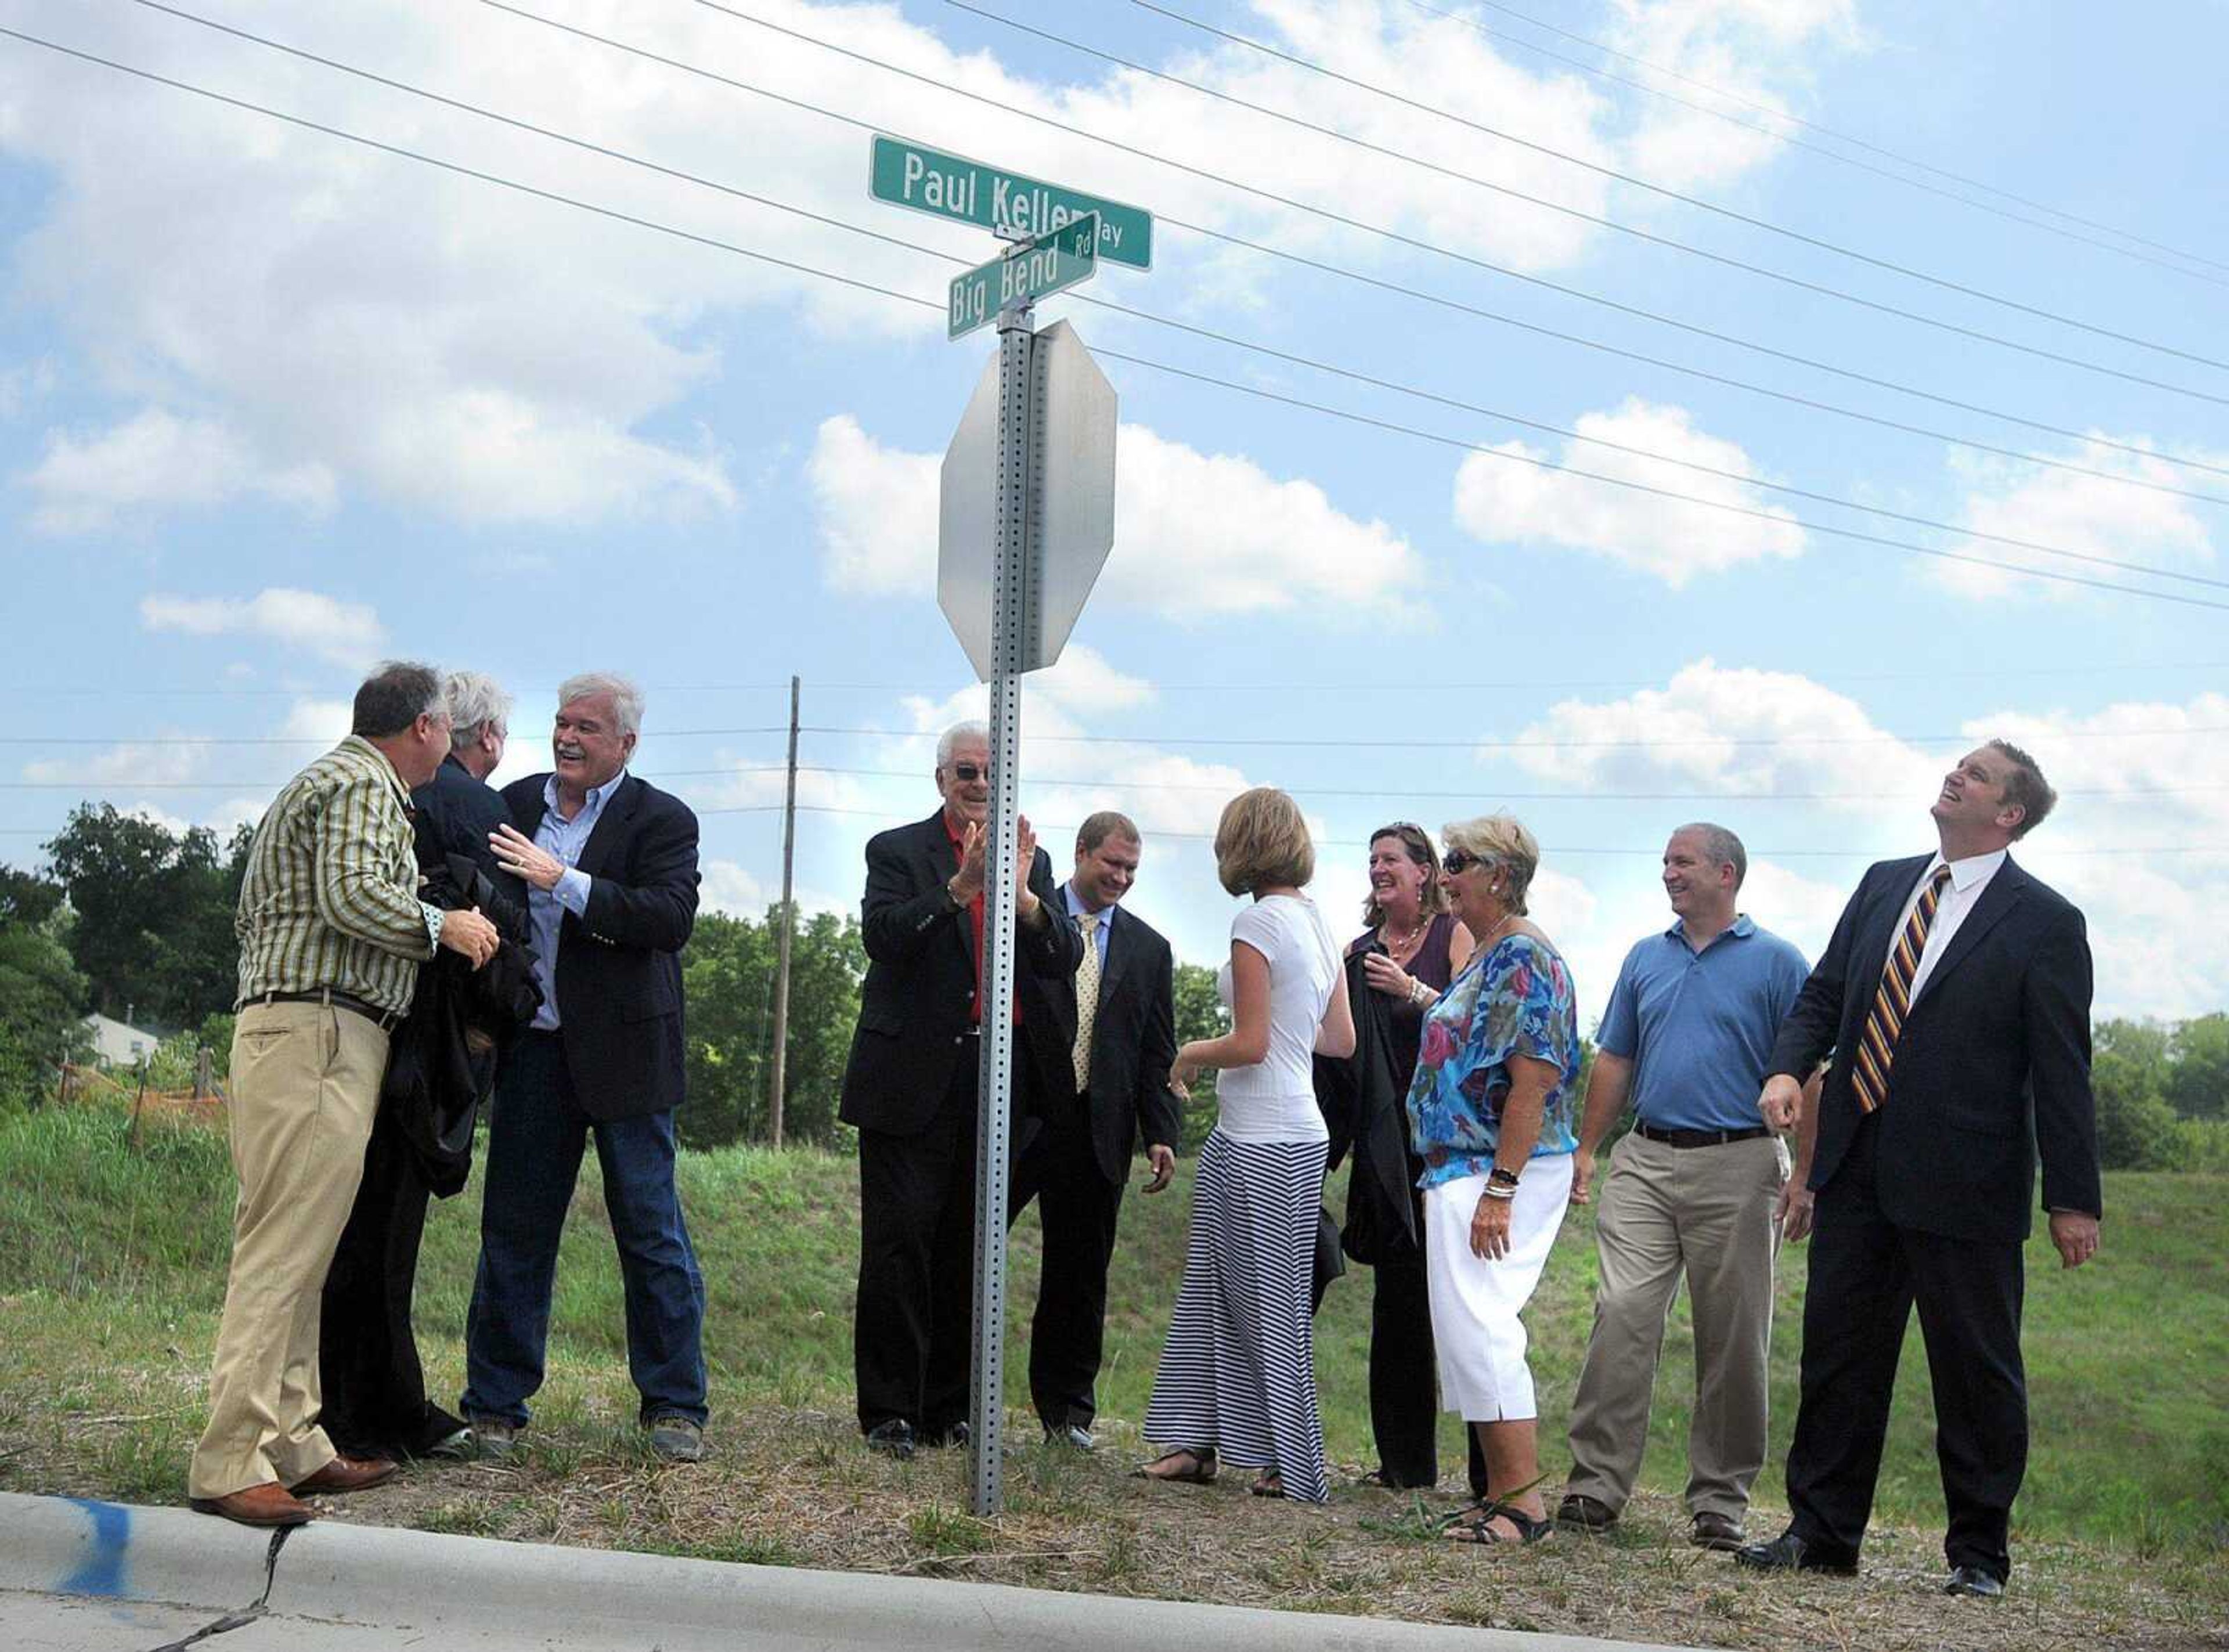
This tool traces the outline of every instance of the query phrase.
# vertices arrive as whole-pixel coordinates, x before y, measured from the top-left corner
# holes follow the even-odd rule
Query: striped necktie
[[[1888,958],[1862,1033],[1853,1072],[1853,1083],[1861,1111],[1870,1113],[1880,1107],[1886,1098],[1895,1047],[1910,1006],[1911,987],[1944,889],[1952,877],[1949,865],[1939,866],[1923,890]]]

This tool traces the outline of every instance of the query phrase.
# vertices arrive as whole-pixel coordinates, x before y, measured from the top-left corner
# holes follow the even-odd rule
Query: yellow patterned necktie
[[[1910,1007],[1911,988],[1944,890],[1952,877],[1948,865],[1939,867],[1921,893],[1894,947],[1891,949],[1862,1033],[1853,1072],[1853,1087],[1862,1112],[1876,1111],[1886,1099],[1896,1044]]]
[[[1093,1030],[1101,983],[1101,974],[1096,935],[1102,914],[1084,912],[1078,919],[1083,939],[1083,951],[1076,978],[1077,1029],[1071,1057],[1077,1093],[1082,1094],[1088,1087]]]

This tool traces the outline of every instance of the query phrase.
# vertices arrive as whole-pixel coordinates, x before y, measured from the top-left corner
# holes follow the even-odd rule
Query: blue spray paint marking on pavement
[[[113,1597],[124,1594],[125,1553],[131,1530],[131,1509],[121,1505],[76,1498],[66,1498],[89,1514],[93,1527],[93,1551],[75,1571],[55,1585],[57,1592]]]

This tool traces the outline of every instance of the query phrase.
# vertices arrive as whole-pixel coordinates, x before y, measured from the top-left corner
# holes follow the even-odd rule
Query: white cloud
[[[1962,461],[1956,467],[1970,485],[1959,517],[1968,530],[2060,548],[2083,555],[2189,572],[2213,566],[2216,553],[2211,533],[2189,499],[2091,476],[2000,460]],[[2020,595],[2070,600],[2084,595],[2081,587],[2063,582],[2032,580],[1968,563],[1932,561],[1929,576],[1948,589],[1975,598]],[[2133,577],[2118,569],[2082,563],[1981,539],[1969,539],[1952,547],[1963,555],[2011,565],[2126,583]],[[2091,470],[2150,483],[2187,486],[2187,475],[2162,459],[2132,454],[2091,442],[2066,454]],[[2149,447],[2148,438],[2114,437],[2130,445]]]
[[[268,588],[251,598],[194,598],[157,593],[141,599],[140,620],[146,630],[209,636],[243,634],[265,638],[344,665],[357,666],[378,657],[385,645],[385,631],[371,605],[348,602],[314,592],[292,588]]]
[[[1458,468],[1455,493],[1455,517],[1465,530],[1487,543],[1542,543],[1591,552],[1679,588],[1697,574],[1715,572],[1762,557],[1792,558],[1802,553],[1805,535],[1789,511],[1770,505],[1749,481],[1759,473],[1740,445],[1696,430],[1686,410],[1628,398],[1614,412],[1590,412],[1577,421],[1577,434],[1729,472],[1730,476],[1707,475],[1584,442],[1568,441],[1559,455],[1513,441],[1495,450],[1513,459],[1474,453]],[[1768,520],[1674,500],[1526,464],[1526,458],[1555,460],[1594,472],[1766,514]]]
[[[311,508],[352,496],[472,522],[588,524],[626,514],[730,512],[741,496],[718,443],[671,421],[677,403],[719,376],[751,381],[753,357],[723,354],[716,322],[770,307],[829,335],[933,337],[933,319],[812,274],[833,268],[878,286],[933,294],[948,266],[275,55],[138,9],[52,7],[54,31],[71,43],[516,179],[789,260],[790,269],[663,237],[81,65],[18,50],[0,62],[0,144],[52,177],[46,221],[18,247],[22,296],[65,324],[125,414],[106,435],[61,438],[33,485],[38,520],[55,531],[100,526],[120,500],[147,512],[258,494]],[[1594,228],[1405,164],[1413,155],[1590,211],[1614,193],[1600,177],[1225,42],[1166,61],[1209,86],[1339,125],[1398,152],[1378,156],[1124,70],[1066,85],[1012,72],[992,48],[960,52],[890,6],[766,0],[768,19],[968,89],[979,105],[700,8],[625,9],[601,0],[552,0],[548,14],[795,98],[855,112],[962,152],[1028,160],[1033,170],[1181,219],[1347,262],[1408,258],[1377,238],[1071,134],[1082,129],[1276,188],[1450,248],[1532,269],[1571,263],[1600,239]],[[858,138],[820,118],[484,9],[415,0],[349,8],[234,0],[227,22],[632,154],[980,260],[980,234],[872,207],[860,195]],[[1616,103],[1579,75],[1505,58],[1478,30],[1391,0],[1258,0],[1249,29],[1435,106],[1491,111],[1493,121],[1598,163],[1629,160]],[[1165,232],[1156,261],[1176,292],[1230,255]],[[1752,21],[1738,38],[1770,45],[1766,77],[1786,73],[1820,30],[1773,30]],[[1719,133],[1710,170],[1721,179],[1763,161]]]
[[[61,432],[50,433],[43,459],[19,480],[37,500],[29,520],[35,530],[61,536],[105,530],[120,519],[151,516],[177,507],[214,508],[247,495],[260,497],[317,514],[331,509],[336,494],[332,473],[321,463],[273,465],[260,458],[237,433],[216,420],[182,418],[151,405],[106,431],[85,438]]]
[[[1317,485],[1303,479],[1280,480],[1244,456],[1204,454],[1139,425],[1124,425],[1118,435],[1116,541],[1095,592],[1095,601],[1144,608],[1179,620],[1301,608],[1340,620],[1415,620],[1425,572],[1422,558],[1383,521],[1362,522],[1339,511]],[[935,595],[940,455],[909,453],[878,443],[846,415],[825,421],[808,466],[827,578],[838,591],[916,596]]]
[[[777,891],[771,891],[756,877],[736,862],[723,859],[705,860],[701,869],[700,904],[703,909],[758,921],[763,918]]]

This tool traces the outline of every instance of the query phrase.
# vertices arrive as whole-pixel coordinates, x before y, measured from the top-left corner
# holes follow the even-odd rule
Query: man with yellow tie
[[[1144,1192],[1159,1193],[1173,1174],[1179,1103],[1166,1082],[1175,1055],[1172,955],[1165,937],[1120,904],[1134,881],[1142,857],[1139,829],[1127,816],[1110,811],[1092,814],[1077,831],[1075,871],[1060,893],[1084,941],[1080,965],[1073,976],[1025,977],[1024,993],[1033,999],[1022,1020],[1043,1074],[1038,1128],[1016,1164],[1010,1210],[1017,1217],[1032,1197],[1038,1199],[1044,1241],[1038,1299],[1031,1326],[1030,1373],[1032,1398],[1050,1440],[1085,1450],[1094,1449],[1095,1382],[1102,1360],[1108,1274],[1126,1173],[1141,1137],[1152,1171]]]
[[[2027,1405],[2020,1346],[2023,1264],[2039,1154],[2051,1237],[2065,1268],[2079,1267],[2096,1253],[2102,1204],[2090,1065],[2091,959],[2082,913],[2010,859],[2007,846],[2041,822],[2057,800],[2031,755],[2000,739],[1968,753],[1945,777],[1932,807],[1939,851],[1869,869],[1778,1036],[1759,1102],[1767,1124],[1784,1128],[1799,1101],[1799,1081],[1831,1047],[1835,1056],[1821,1095],[1811,1185],[1817,1193],[1804,1319],[1800,1406],[1786,1469],[1792,1521],[1782,1536],[1736,1552],[1750,1568],[1854,1573],[1872,1499],[1905,1324],[1916,1304],[1927,1351],[1946,1504],[1949,1594],[2001,1597],[2009,1572],[2008,1514],[2025,1473]]]

